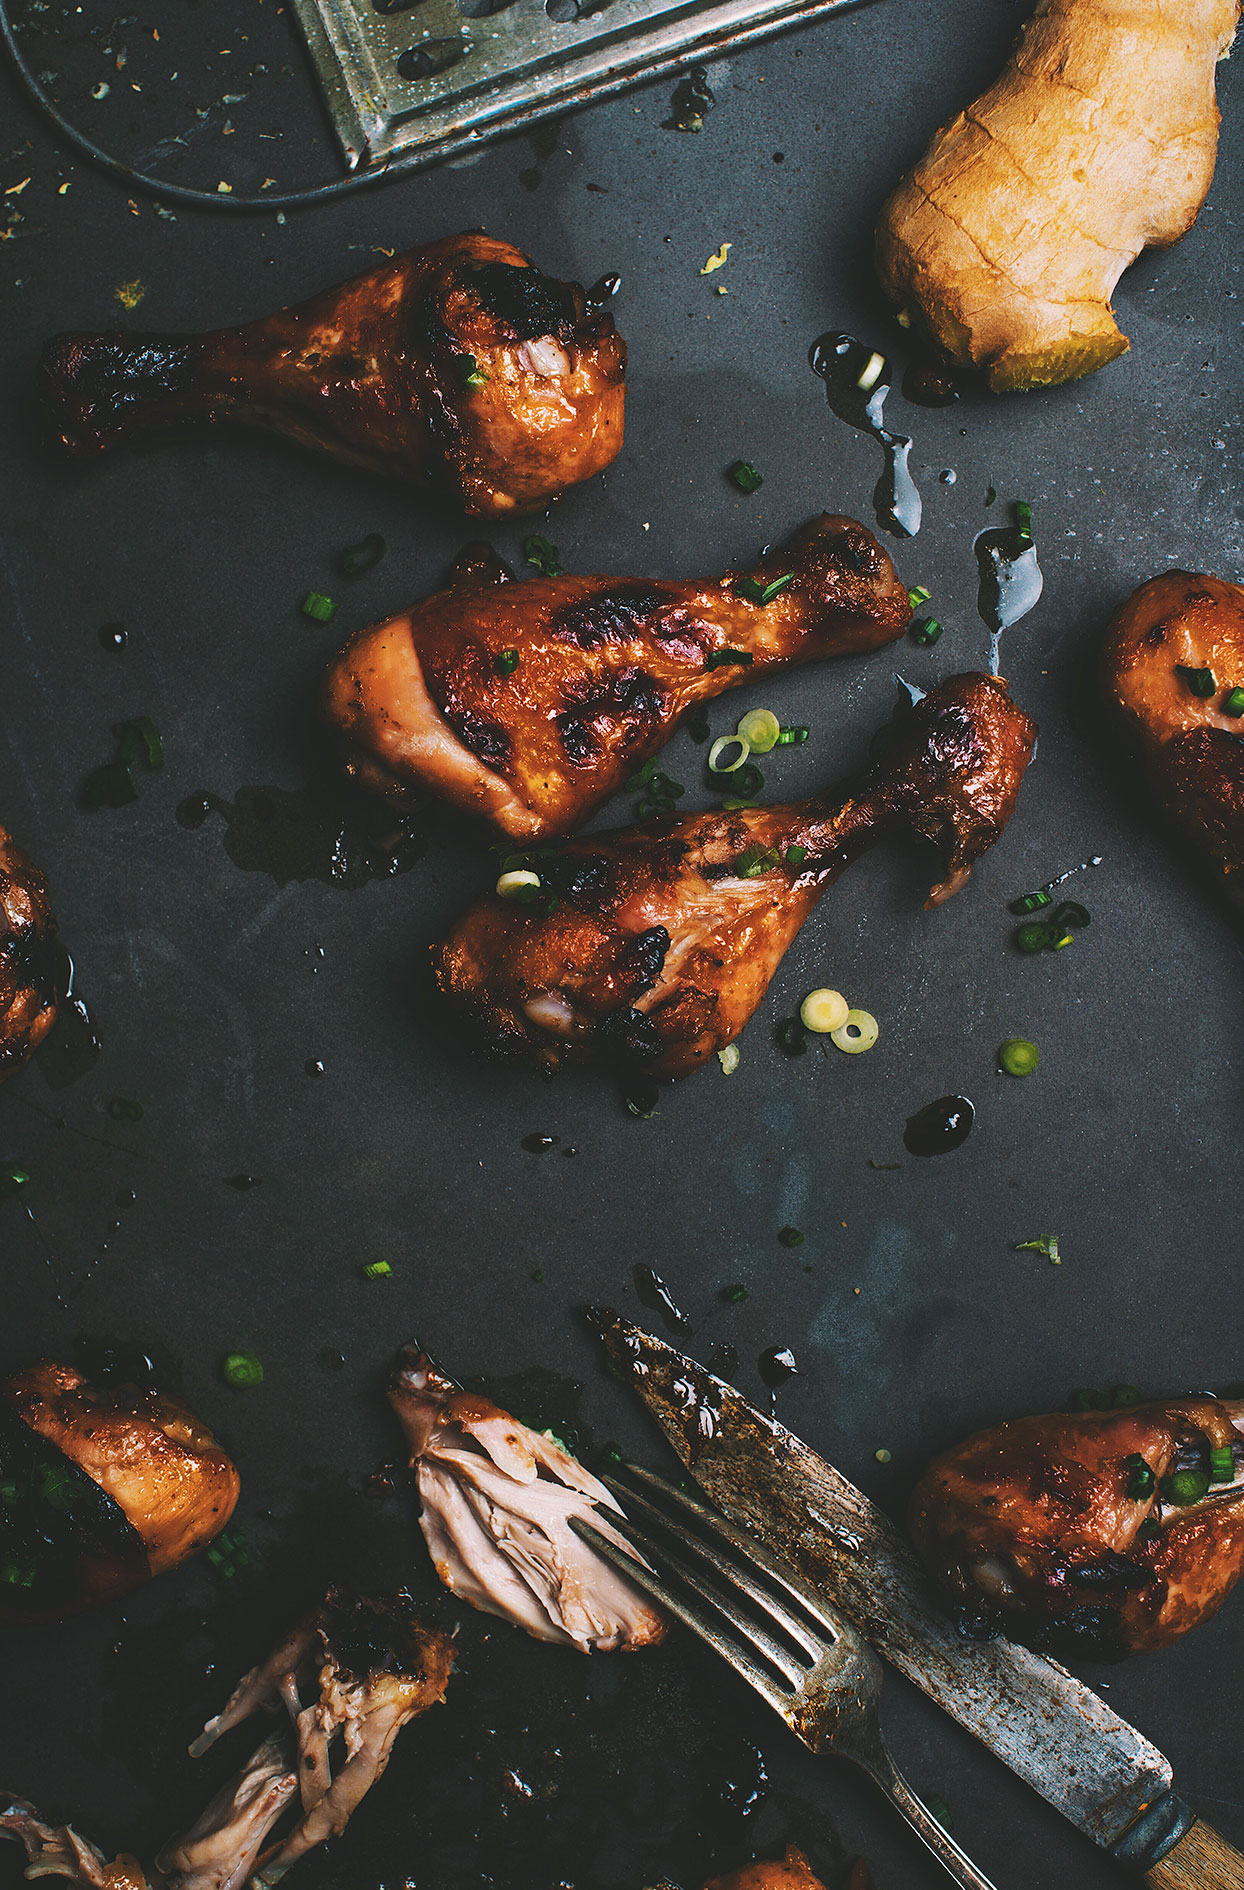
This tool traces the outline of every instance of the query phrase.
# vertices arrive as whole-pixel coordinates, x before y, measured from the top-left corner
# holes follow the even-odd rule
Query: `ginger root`
[[[904,312],[957,362],[983,368],[994,391],[1020,390],[1086,375],[1127,350],[1129,344],[1114,320],[1109,299],[1120,276],[1145,247],[1171,245],[1190,229],[1212,182],[1219,133],[1213,69],[1231,46],[1240,12],[1238,0],[1041,0],[1010,62],[993,88],[936,134],[928,151],[883,206],[875,246],[882,284]]]

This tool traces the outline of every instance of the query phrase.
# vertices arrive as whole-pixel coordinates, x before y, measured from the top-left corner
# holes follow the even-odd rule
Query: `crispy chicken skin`
[[[388,1399],[405,1431],[422,1505],[421,1526],[438,1576],[455,1595],[481,1610],[510,1621],[538,1639],[585,1652],[627,1651],[654,1644],[665,1636],[665,1621],[651,1603],[573,1532],[572,1518],[586,1521],[621,1547],[630,1547],[607,1520],[619,1507],[607,1488],[552,1438],[518,1421],[480,1394],[463,1390],[440,1373],[416,1346],[401,1351],[390,1381]]]
[[[271,1656],[244,1679],[225,1709],[190,1747],[195,1756],[258,1709],[284,1716],[285,1725],[262,1743],[238,1773],[221,1788],[189,1831],[164,1847],[151,1870],[125,1855],[108,1864],[102,1852],[67,1826],[45,1825],[25,1800],[0,1797],[0,1832],[21,1842],[27,1853],[26,1877],[57,1874],[88,1890],[242,1890],[247,1883],[269,1890],[307,1850],[344,1830],[353,1811],[383,1773],[400,1730],[444,1697],[454,1656],[450,1638],[423,1625],[408,1597],[354,1599],[332,1591]],[[300,1815],[292,1830],[264,1847],[270,1833],[294,1800]],[[334,1777],[333,1741],[342,1741]]]
[[[825,1886],[812,1872],[804,1854],[796,1846],[789,1846],[782,1861],[754,1862],[724,1877],[714,1879],[704,1886],[704,1890],[825,1890]],[[859,1879],[853,1872],[848,1890],[868,1890],[868,1878]]]
[[[187,420],[227,421],[276,432],[369,471],[403,479],[478,516],[530,511],[610,464],[622,446],[626,351],[609,314],[587,302],[581,287],[542,275],[514,246],[475,232],[412,249],[308,301],[239,327],[198,335],[63,334],[47,344],[40,367],[41,389],[63,443],[74,454],[89,455]]]
[[[1244,586],[1219,578],[1174,570],[1144,582],[1111,618],[1103,655],[1103,683],[1139,754],[1159,803],[1194,847],[1236,908],[1244,912],[1244,719],[1221,712],[1226,693],[1244,681]],[[1210,670],[1216,686],[1207,697],[1195,695],[1183,670]]]
[[[4,828],[0,826],[0,1083],[20,1069],[47,1035],[55,1020],[57,1006],[54,982],[49,974],[46,948],[54,938],[56,928],[44,877]]]
[[[1008,1422],[974,1436],[934,1460],[913,1493],[909,1526],[918,1555],[967,1624],[993,1625],[1038,1647],[1110,1659],[1164,1647],[1215,1612],[1244,1569],[1244,1401],[1225,1402],[1206,1395],[1107,1412],[1060,1413]],[[1234,1474],[1194,1496],[1210,1467],[1211,1448],[1231,1449]],[[1200,1473],[1191,1493],[1167,1480],[1180,1471]]]
[[[601,1060],[680,1077],[735,1039],[754,1012],[784,952],[825,888],[882,834],[902,828],[947,847],[947,873],[928,903],[939,904],[965,883],[972,865],[999,838],[1013,810],[1037,731],[997,678],[971,674],[951,678],[927,695],[894,726],[886,752],[841,799],[709,813],[580,839],[539,860],[539,899],[529,906],[491,894],[471,908],[432,957],[442,992],[491,1049],[552,1069],[565,1060]],[[786,864],[791,847],[803,849],[803,858]]]
[[[567,576],[506,583],[504,568],[473,559],[454,583],[404,613],[356,634],[330,667],[323,694],[326,716],[343,737],[356,774],[375,786],[422,787],[486,818],[513,837],[535,841],[572,830],[667,740],[689,709],[772,668],[872,649],[899,637],[911,618],[910,598],[885,551],[861,524],[826,514],[745,571],[694,582]],[[740,578],[762,588],[791,572],[794,578],[765,606],[740,594]],[[723,651],[742,652],[750,663],[714,662]]]
[[[53,1620],[125,1593],[196,1554],[226,1525],[238,1498],[240,1482],[236,1468],[206,1428],[181,1402],[166,1393],[140,1393],[130,1386],[92,1383],[70,1366],[45,1361],[0,1381],[0,1457],[13,1492],[0,1509],[0,1536],[7,1558],[23,1573],[23,1580],[6,1582],[0,1601],[0,1621]]]

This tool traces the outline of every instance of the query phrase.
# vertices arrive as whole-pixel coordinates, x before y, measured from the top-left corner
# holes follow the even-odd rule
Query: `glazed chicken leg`
[[[1103,657],[1105,689],[1138,749],[1158,801],[1188,838],[1235,906],[1244,912],[1244,716],[1227,712],[1244,704],[1232,701],[1232,692],[1244,685],[1244,586],[1222,579],[1175,570],[1144,582],[1115,614],[1109,627]]]
[[[0,1798],[0,1831],[20,1841],[28,1854],[27,1876],[60,1875],[86,1890],[242,1890],[247,1883],[269,1890],[302,1854],[344,1830],[352,1813],[383,1772],[401,1728],[444,1698],[454,1655],[449,1637],[422,1624],[409,1599],[352,1599],[332,1591],[266,1663],[245,1678],[227,1707],[190,1749],[195,1755],[258,1709],[282,1716],[285,1724],[262,1743],[236,1776],[222,1787],[189,1831],[163,1848],[152,1870],[125,1856],[108,1865],[103,1853],[69,1827],[46,1825],[25,1800]],[[300,1816],[288,1834],[263,1847],[280,1817],[295,1800]]]
[[[6,831],[0,826],[0,1083],[21,1068],[51,1029],[56,1017],[57,1000],[50,948],[56,929],[44,877]]]
[[[563,1060],[612,1060],[671,1077],[685,1074],[737,1037],[759,1003],[782,955],[825,888],[883,833],[903,828],[948,846],[948,872],[929,900],[940,904],[964,883],[972,865],[999,837],[1013,809],[1037,730],[996,677],[965,675],[950,679],[921,700],[896,727],[886,755],[840,800],[709,813],[578,840],[539,861],[541,882],[530,905],[491,895],[476,904],[432,956],[441,989],[492,1049],[553,1069]]]
[[[993,1625],[1040,1648],[1112,1659],[1165,1646],[1213,1614],[1244,1571],[1244,1403],[1203,1395],[1106,1412],[1064,1413],[1016,1420],[975,1435],[933,1461],[913,1494],[910,1523],[915,1548],[953,1606],[972,1624]]]
[[[768,669],[876,647],[899,637],[911,617],[910,599],[887,554],[863,525],[827,514],[745,572],[697,583],[575,576],[511,583],[503,566],[474,557],[450,586],[401,615],[356,634],[330,668],[325,687],[325,713],[344,736],[355,776],[380,788],[420,786],[490,819],[509,836],[534,841],[575,828],[668,738],[689,709]],[[756,599],[782,580],[768,604]]]
[[[534,509],[613,462],[622,444],[626,350],[609,315],[588,302],[580,286],[547,278],[513,245],[471,232],[406,252],[304,303],[239,327],[198,335],[64,334],[49,342],[40,367],[42,390],[63,443],[77,455],[91,454],[188,420],[228,421],[279,433],[364,469],[401,478],[478,516],[497,516]]]

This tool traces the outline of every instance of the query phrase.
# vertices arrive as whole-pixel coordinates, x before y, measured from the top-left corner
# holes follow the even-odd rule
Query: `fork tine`
[[[832,1610],[820,1594],[754,1536],[740,1528],[700,1498],[685,1491],[663,1477],[643,1467],[627,1463],[624,1467],[627,1475],[660,1495],[672,1506],[690,1515],[712,1535],[722,1538],[740,1553],[746,1563],[759,1568],[831,1638],[854,1637],[855,1630]],[[605,1473],[601,1478],[620,1500],[628,1499],[634,1494],[627,1484]]]
[[[770,1673],[753,1658],[749,1644],[724,1630],[712,1605],[696,1607],[650,1567],[646,1566],[578,1516],[568,1519],[575,1533],[613,1566],[707,1644],[737,1672],[783,1717],[788,1719],[793,1703],[791,1692],[780,1686]],[[686,1580],[692,1594],[703,1602],[705,1598],[693,1577]],[[651,1552],[656,1562],[671,1560],[663,1551],[655,1549]]]
[[[813,1664],[826,1653],[825,1640],[804,1618],[796,1617],[756,1576],[756,1570],[738,1555],[724,1553],[715,1532],[703,1538],[671,1519],[665,1511],[641,1492],[625,1489],[628,1521],[636,1509],[655,1519],[660,1529],[669,1535],[682,1551],[690,1550],[709,1565],[719,1578],[724,1592],[735,1591],[762,1613],[806,1654],[808,1664]]]

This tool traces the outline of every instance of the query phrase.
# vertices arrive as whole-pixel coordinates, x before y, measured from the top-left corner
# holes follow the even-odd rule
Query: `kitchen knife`
[[[777,1421],[750,1406],[733,1387],[611,1310],[591,1315],[615,1367],[640,1395],[693,1477],[717,1505],[793,1565],[857,1626],[879,1653],[965,1727],[1093,1841],[1163,1890],[1244,1890],[1244,1860],[1173,1792],[1171,1765],[1157,1749],[1063,1667],[1005,1639],[976,1642],[961,1639],[896,1527],[867,1497]]]

